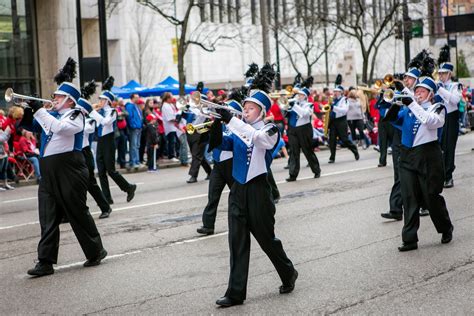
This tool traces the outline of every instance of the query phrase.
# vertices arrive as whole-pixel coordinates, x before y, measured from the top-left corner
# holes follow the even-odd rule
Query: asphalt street
[[[115,204],[110,218],[98,220],[99,209],[90,197],[89,204],[109,255],[98,267],[82,268],[85,258],[69,225],[62,225],[59,261],[54,275],[41,278],[29,278],[25,272],[35,264],[39,229],[37,209],[37,185],[0,193],[0,314],[309,314],[361,314],[474,315],[474,151],[474,133],[459,137],[454,177],[455,187],[443,191],[454,226],[454,240],[444,246],[428,216],[421,219],[419,250],[406,253],[398,252],[402,222],[388,221],[381,218],[379,213],[388,211],[388,196],[393,180],[393,167],[377,168],[378,153],[371,148],[362,152],[358,162],[347,149],[338,150],[335,164],[327,164],[329,151],[317,153],[322,169],[322,177],[314,180],[303,155],[302,168],[297,182],[284,183],[288,175],[283,158],[275,160],[272,169],[282,196],[276,212],[276,234],[299,272],[295,291],[287,295],[279,295],[280,280],[270,261],[253,239],[247,298],[244,305],[223,309],[216,307],[215,300],[225,293],[229,270],[229,256],[227,234],[227,190],[223,195],[219,208],[215,236],[201,237],[196,233],[207,198],[207,183],[202,170],[197,184],[186,184],[188,170],[184,168],[161,169],[157,174],[143,173],[126,174],[126,179],[139,185],[133,202],[126,203],[126,194],[114,186],[112,191]]]

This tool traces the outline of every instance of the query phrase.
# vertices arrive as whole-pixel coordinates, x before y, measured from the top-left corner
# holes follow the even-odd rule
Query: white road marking
[[[179,198],[147,203],[143,204],[134,205],[118,208],[113,209],[113,212],[117,212],[127,210],[139,208],[164,204],[195,199],[205,197],[209,194],[205,193],[207,194],[202,194],[191,196]],[[357,168],[353,169],[345,170],[322,174],[321,177],[327,177],[342,174],[373,169],[377,169],[377,166],[368,166],[370,167]],[[17,228],[25,226],[39,224],[36,220],[35,222],[31,222],[14,225],[1,227],[0,226],[0,230],[3,230]],[[461,152],[456,154],[456,156],[470,154],[473,152],[470,151],[466,152]],[[314,179],[314,176],[299,178],[299,181],[303,180]],[[281,184],[288,183],[284,180],[276,182],[277,184]],[[95,215],[99,214],[102,212],[93,212],[90,214]],[[223,194],[229,193],[229,190],[224,190]]]
[[[101,261],[103,262],[123,257],[142,253],[146,251],[155,250],[161,248],[174,246],[183,244],[187,243],[191,243],[208,239],[227,235],[228,231],[223,232],[212,235],[200,237],[195,237],[190,239],[174,242],[166,245],[162,245],[144,248],[143,249],[126,252],[118,254],[109,255]],[[61,270],[79,266],[83,266],[84,261],[76,262],[55,267],[55,270]]]
[[[31,197],[18,199],[2,201],[2,203],[6,204],[11,203],[20,202],[22,201],[33,200],[37,199],[37,196],[33,197]],[[114,186],[110,186],[110,189],[115,189],[119,187],[115,185]],[[138,182],[134,184],[140,185],[145,183],[143,182]]]

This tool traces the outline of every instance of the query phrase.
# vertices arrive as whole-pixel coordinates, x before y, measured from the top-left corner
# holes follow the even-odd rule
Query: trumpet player
[[[39,220],[41,228],[41,238],[38,245],[38,262],[34,268],[28,270],[28,274],[34,276],[42,276],[54,274],[53,264],[57,264],[60,234],[59,225],[64,215],[66,215],[87,259],[83,266],[87,267],[98,265],[107,254],[102,244],[101,238],[86,203],[87,197],[88,171],[82,151],[82,144],[84,125],[84,116],[80,110],[75,108],[77,102],[81,94],[78,88],[69,82],[58,82],[59,86],[53,95],[53,106],[52,111],[47,111],[40,102],[34,101],[29,103],[30,108],[26,112],[21,124],[25,127],[41,133],[40,164],[42,175],[38,191]],[[70,58],[61,71],[63,74],[69,72],[68,79],[72,81],[75,70],[75,62]]]
[[[402,134],[401,130],[397,128],[393,128],[392,149],[392,159],[394,175],[394,181],[389,198],[389,211],[381,214],[382,217],[387,219],[402,220],[403,216],[403,207],[401,192],[401,186],[399,172],[399,167],[400,147]],[[404,93],[410,95],[414,95],[414,88],[421,72],[417,67],[422,65],[423,57],[419,56],[418,55],[410,62],[408,71],[404,74],[403,79],[404,88],[401,91],[397,89],[396,93]],[[425,216],[429,215],[428,210],[421,208],[420,211],[420,216]],[[410,65],[417,66],[415,67],[410,67]],[[418,59],[421,57],[421,60]]]
[[[349,140],[347,131],[348,129],[347,119],[346,117],[348,110],[348,106],[346,98],[343,96],[344,88],[342,85],[338,85],[333,89],[334,97],[329,114],[330,115],[329,126],[329,137],[330,157],[328,163],[335,163],[337,136],[344,147],[347,147],[354,155],[356,160],[359,160],[359,154],[357,148],[352,141]]]
[[[99,98],[99,104],[97,109],[92,111],[89,115],[97,122],[98,136],[96,162],[102,191],[107,200],[110,205],[114,203],[109,187],[108,176],[110,176],[123,192],[127,193],[126,201],[130,202],[134,197],[137,186],[128,182],[116,169],[115,164],[115,149],[114,128],[117,117],[117,111],[111,106],[115,97],[113,93],[108,90],[111,86],[109,83],[110,78],[103,83],[103,90]]]
[[[217,211],[218,206],[222,192],[226,185],[227,185],[230,190],[234,182],[232,175],[232,170],[233,152],[228,150],[223,150],[219,148],[214,148],[212,151],[214,165],[211,172],[208,193],[208,202],[203,212],[202,219],[203,225],[196,230],[199,234],[210,235],[214,234],[214,230]],[[231,107],[237,111],[242,112],[242,106],[235,100],[228,100],[226,103]],[[232,134],[225,125],[223,125],[222,132],[224,136],[229,136]],[[234,114],[237,118],[241,119],[242,118]]]
[[[431,103],[438,86],[431,77],[424,77],[415,87],[415,96],[401,97],[401,101],[406,107],[402,108],[398,102],[394,102],[387,114],[387,119],[393,121],[395,126],[400,129],[402,133],[400,151],[400,179],[404,213],[404,224],[402,232],[402,239],[403,243],[398,249],[403,252],[417,249],[418,236],[417,232],[420,224],[419,215],[419,207],[426,206],[429,210],[429,214],[438,233],[442,234],[441,243],[448,243],[452,240],[453,228],[442,192],[444,179],[442,154],[438,138],[438,129],[444,125],[445,115],[446,110],[444,105]],[[427,75],[432,74],[432,69],[421,72]]]
[[[440,63],[438,69],[439,80],[438,85],[439,87],[438,94],[443,100],[447,110],[446,121],[443,127],[441,141],[441,143],[444,155],[445,177],[444,188],[450,188],[454,186],[453,175],[455,168],[455,153],[459,130],[459,116],[460,114],[458,106],[461,99],[461,84],[452,81],[452,76],[454,69],[454,65],[449,60],[449,46],[446,46],[442,48],[438,61]]]
[[[205,157],[205,153],[206,147],[209,142],[209,135],[208,131],[203,133],[187,133],[187,140],[192,156],[191,165],[188,173],[190,177],[186,182],[189,183],[196,183],[200,167],[202,166],[207,175],[205,180],[209,180],[212,169]],[[182,115],[188,124],[196,125],[204,123],[207,119],[199,110],[197,106],[191,104],[188,108]],[[207,97],[199,92],[195,92],[195,95],[201,98],[207,99]]]
[[[306,86],[305,88],[299,89],[296,94],[296,101],[288,113],[288,139],[290,151],[289,168],[289,177],[285,180],[288,182],[296,181],[298,175],[300,170],[300,151],[302,150],[308,162],[311,169],[314,174],[314,178],[319,178],[321,171],[318,159],[312,148],[312,143],[313,129],[311,124],[311,120],[313,113],[313,104],[307,101],[310,93],[309,89]]]

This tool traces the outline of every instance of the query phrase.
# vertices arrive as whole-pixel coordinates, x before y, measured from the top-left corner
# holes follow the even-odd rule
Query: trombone
[[[13,102],[14,105],[19,106],[23,108],[29,108],[29,106],[24,102],[27,100],[38,101],[40,102],[50,104],[45,108],[49,109],[52,108],[53,104],[52,100],[43,99],[35,97],[23,95],[15,93],[14,92],[12,88],[7,88],[5,92],[5,96],[4,97],[6,102]]]
[[[208,131],[210,131],[209,130],[213,123],[213,121],[209,121],[201,124],[194,125],[191,123],[189,123],[186,125],[186,129],[187,133],[191,135],[195,133],[196,131],[198,134],[202,134]]]
[[[199,91],[195,91],[191,96],[192,99],[198,108],[199,108],[202,115],[208,118],[221,118],[221,115],[215,110],[219,109],[223,109],[227,110],[234,115],[242,116],[244,114],[240,111],[236,110],[230,106],[224,103],[226,105],[221,105],[210,101],[201,99],[201,94]]]

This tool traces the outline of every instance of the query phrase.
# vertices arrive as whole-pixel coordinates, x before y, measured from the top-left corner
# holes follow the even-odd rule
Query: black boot
[[[290,293],[294,290],[295,286],[295,282],[298,277],[298,273],[295,269],[293,275],[288,284],[283,284],[279,289],[280,294],[285,294]]]
[[[82,265],[85,267],[90,267],[99,265],[103,259],[107,256],[107,251],[104,249],[102,249],[99,254],[96,258],[89,259]]]
[[[402,246],[398,247],[398,249],[400,252],[404,252],[418,249],[417,242],[413,242],[415,243],[403,243]]]
[[[442,234],[442,236],[441,243],[445,244],[451,242],[451,241],[453,237],[453,227],[452,225],[449,231]]]
[[[235,305],[239,305],[243,304],[243,300],[236,300],[226,296],[219,298],[216,302],[216,304],[221,306],[222,307],[230,307]]]
[[[386,213],[381,213],[381,216],[384,218],[389,219],[393,219],[398,221],[402,220],[403,215],[401,214],[403,213],[397,213],[390,211]]]
[[[127,202],[129,202],[134,198],[135,192],[137,188],[137,185],[136,184],[132,184],[128,190],[127,193]]]
[[[99,217],[99,219],[109,218],[107,217],[109,217],[111,212],[112,212],[112,210],[110,207],[108,211],[103,211]]]
[[[203,226],[199,228],[198,227],[197,231],[199,234],[208,235],[213,235],[214,233],[214,229],[212,228],[208,228]]]
[[[40,261],[40,262],[37,263],[35,267],[27,271],[27,275],[38,276],[38,277],[54,274],[54,270],[52,264]]]
[[[192,176],[185,182],[190,183],[196,183],[197,182],[197,178]]]

